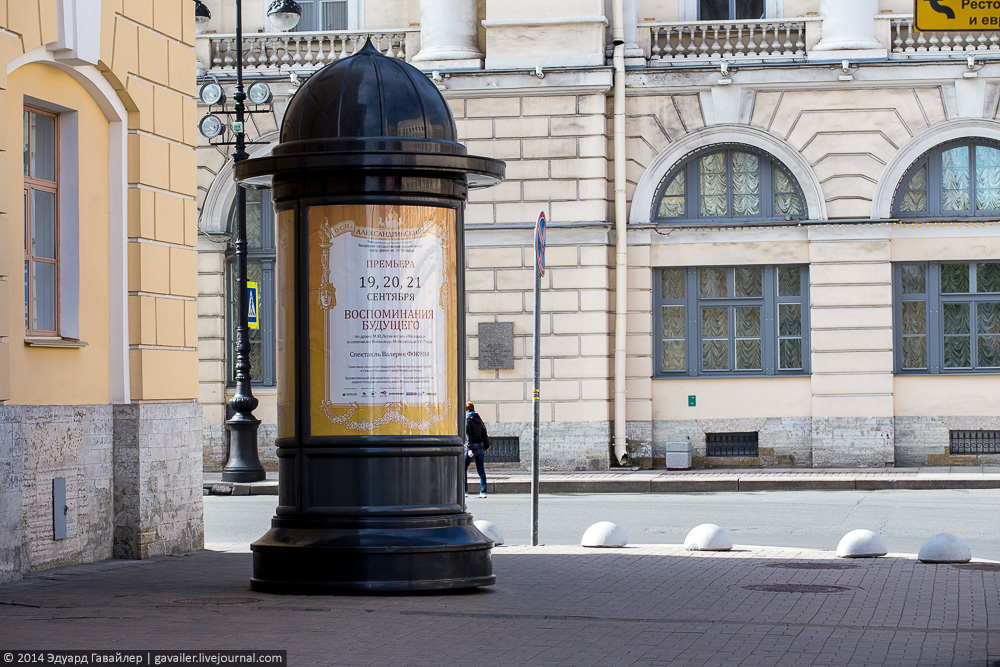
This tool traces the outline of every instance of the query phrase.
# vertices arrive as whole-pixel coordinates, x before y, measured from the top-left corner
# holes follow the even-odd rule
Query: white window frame
[[[977,264],[987,263],[994,264],[996,260],[943,260],[935,261],[893,262],[893,311],[894,373],[898,375],[971,375],[1000,373],[1000,368],[982,365],[978,360],[977,341],[976,318],[971,316],[969,338],[971,366],[950,368],[944,365],[945,353],[944,348],[946,335],[944,331],[943,308],[946,303],[968,303],[972,314],[979,304],[987,303],[994,304],[1000,301],[1000,294],[974,291]],[[927,366],[903,368],[903,337],[902,304],[905,300],[925,303],[925,321],[924,334]],[[941,266],[945,264],[968,265],[970,270],[970,291],[962,293],[941,293]],[[924,270],[925,292],[903,294],[901,270],[906,265],[922,266]]]
[[[698,21],[698,16],[699,0],[679,0],[679,21],[685,22]],[[765,18],[769,19],[778,18],[784,18],[783,13],[783,0],[764,0]]]
[[[346,30],[360,30],[364,29],[364,6],[365,0],[346,0],[347,21]],[[295,31],[302,32],[316,32],[316,29],[297,26]],[[269,29],[273,30],[273,26]]]
[[[58,233],[57,320],[56,337],[71,340],[79,340],[80,284],[79,229],[79,147],[78,114],[75,110],[29,96],[24,96],[23,105],[44,110],[57,116],[58,191],[57,204]]]
[[[807,376],[810,372],[809,266],[802,264],[787,265],[750,265],[743,267],[736,265],[721,266],[661,267],[654,269],[653,312],[654,326],[653,343],[654,378],[703,377],[762,377]],[[732,363],[728,369],[703,369],[701,309],[715,307],[734,308],[740,306],[756,306],[761,308],[761,354],[762,368],[758,370],[737,370]],[[729,287],[733,287],[733,271],[739,268],[753,268],[762,270],[762,295],[758,297],[737,297],[732,294],[723,298],[702,297],[698,292],[698,272],[703,269],[722,269],[726,270]],[[685,345],[686,367],[682,370],[664,370],[662,359],[662,306],[683,305],[685,309]],[[789,337],[781,335],[778,325],[779,304],[800,304],[801,330],[798,336],[790,336],[801,339],[802,368],[781,369],[778,362],[780,340]],[[661,273],[671,269],[684,271],[685,293],[681,299],[669,299],[661,293]],[[800,295],[778,295],[777,272],[779,267],[800,269]],[[728,337],[731,362],[734,354],[736,336],[734,319],[730,316]]]

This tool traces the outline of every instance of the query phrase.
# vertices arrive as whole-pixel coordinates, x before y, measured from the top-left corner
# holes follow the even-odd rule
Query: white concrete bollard
[[[502,546],[504,543],[504,538],[500,529],[492,522],[484,520],[475,520],[474,524],[477,529],[494,542],[494,546]]]
[[[941,533],[928,538],[922,545],[918,554],[918,560],[927,563],[963,563],[971,560],[971,551],[964,541],[950,533]]]
[[[843,558],[858,558],[886,556],[887,548],[883,540],[875,532],[864,529],[855,529],[844,535],[838,544],[836,551],[837,556]]]
[[[685,539],[684,544],[685,548],[689,550],[700,551],[727,551],[732,549],[732,542],[725,530],[719,526],[711,523],[706,523],[695,527],[688,534]]]
[[[627,539],[623,530],[618,526],[612,522],[606,521],[601,521],[590,526],[585,532],[581,541],[581,545],[585,547],[624,547],[627,543]]]

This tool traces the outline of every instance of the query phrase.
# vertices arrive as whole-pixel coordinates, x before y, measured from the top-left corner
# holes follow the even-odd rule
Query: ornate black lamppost
[[[258,399],[252,395],[248,314],[247,269],[246,193],[244,186],[237,184],[237,216],[234,242],[237,267],[237,297],[238,311],[235,332],[236,343],[234,363],[236,390],[229,402],[232,416],[226,423],[230,433],[230,448],[228,460],[222,471],[222,480],[229,482],[251,482],[266,479],[266,473],[259,459],[257,437],[260,421],[254,417],[253,410],[258,406]],[[244,127],[246,113],[258,112],[247,110],[244,102],[247,98],[243,81],[242,1],[236,0],[236,86],[233,112],[222,110],[219,115],[234,115],[232,126],[233,142],[218,140],[214,144],[230,144],[234,146],[233,159],[236,165],[248,158]],[[295,26],[301,14],[301,7],[293,0],[275,0],[267,10],[273,24],[281,30],[289,30]],[[213,82],[202,87],[202,100],[209,104],[225,104],[225,98],[218,83]],[[211,140],[223,131],[216,115],[210,113],[201,121],[202,134]],[[256,84],[251,89],[251,100],[255,105],[270,102],[270,93],[265,84],[256,95],[254,88],[262,85]],[[211,14],[200,0],[196,0],[196,23],[203,28]]]

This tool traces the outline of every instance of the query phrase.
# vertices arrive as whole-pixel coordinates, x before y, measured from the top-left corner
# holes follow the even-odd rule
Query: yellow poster
[[[369,205],[312,206],[308,212],[310,418],[312,436],[363,435],[457,435],[458,373],[456,235],[456,215],[454,209],[426,206]]]
[[[287,438],[296,436],[295,410],[297,401],[296,393],[295,342],[295,282],[296,270],[294,246],[295,216],[297,212],[293,209],[278,211],[277,230],[277,258],[276,267],[278,296],[277,301],[276,323],[277,343],[276,348],[277,412],[278,438]]]

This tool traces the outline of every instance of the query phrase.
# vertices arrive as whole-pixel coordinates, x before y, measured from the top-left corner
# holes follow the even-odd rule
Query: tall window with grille
[[[269,191],[248,189],[246,218],[247,240],[247,281],[257,284],[259,303],[258,320],[260,328],[248,330],[250,346],[250,370],[251,382],[257,386],[276,386],[275,356],[276,352],[275,304],[275,219]],[[233,247],[229,247],[228,260],[226,264],[228,316],[227,377],[230,385],[235,384],[236,337],[235,332],[238,319],[238,268]],[[235,204],[230,211],[228,227],[231,233],[235,230],[237,212]]]
[[[657,376],[771,376],[808,374],[809,341],[808,336],[808,271],[805,265],[757,266],[666,268],[657,270],[654,285],[654,318],[659,340],[654,349]]]
[[[348,28],[348,0],[297,0],[302,10],[301,18],[295,30],[301,32],[339,30],[344,30]]]
[[[960,262],[934,262],[898,263],[893,266],[895,360],[896,372],[903,374],[941,374],[1000,373],[1000,261],[964,261]]]
[[[26,335],[54,336],[58,334],[59,309],[58,294],[59,266],[59,237],[58,202],[59,191],[57,155],[58,135],[58,120],[55,114],[33,107],[24,107],[23,114],[24,233],[24,253],[25,325]]]

